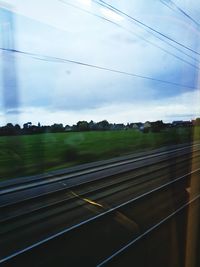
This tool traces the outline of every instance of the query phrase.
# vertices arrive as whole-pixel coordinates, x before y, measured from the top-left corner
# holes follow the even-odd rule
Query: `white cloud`
[[[49,125],[53,123],[74,124],[80,120],[85,120],[89,121],[92,120],[97,122],[105,119],[113,123],[118,123],[125,122],[123,123],[143,121],[144,122],[148,120],[153,121],[159,120],[161,119],[166,122],[170,122],[174,120],[190,120],[200,116],[200,108],[199,103],[200,99],[200,95],[199,91],[193,91],[195,92],[184,93],[178,96],[164,99],[161,101],[151,101],[145,100],[142,105],[136,102],[126,104],[122,103],[114,104],[92,109],[85,109],[81,111],[71,110],[67,111],[61,110],[49,111],[48,109],[40,108],[27,108],[21,109],[17,115],[10,114],[4,115],[4,122],[11,122],[16,123],[17,120],[21,125],[25,122],[30,121],[36,124],[39,122],[44,125]]]

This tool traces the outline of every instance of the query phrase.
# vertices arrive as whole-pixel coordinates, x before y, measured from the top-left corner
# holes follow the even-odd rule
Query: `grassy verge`
[[[194,129],[186,128],[181,128],[171,129],[158,133],[147,133],[145,134],[135,130],[119,131],[89,132],[82,132],[46,134],[34,135],[14,136],[0,137],[0,181],[9,178],[37,174],[56,169],[77,165],[83,163],[101,160],[138,152],[152,149],[167,145],[183,143],[196,140],[200,140],[200,127],[195,128],[195,138],[193,134]]]

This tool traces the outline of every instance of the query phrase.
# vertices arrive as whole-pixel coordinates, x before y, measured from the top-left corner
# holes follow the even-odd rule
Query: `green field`
[[[194,134],[194,129],[184,128],[171,129],[158,133],[144,133],[134,130],[90,132],[77,132],[55,133],[32,135],[10,136],[0,137],[0,179],[3,180],[8,178],[26,176],[66,167],[77,165],[82,163],[95,161],[112,158],[114,157],[151,149],[167,145],[183,143],[195,140],[200,139],[200,128],[197,127]]]

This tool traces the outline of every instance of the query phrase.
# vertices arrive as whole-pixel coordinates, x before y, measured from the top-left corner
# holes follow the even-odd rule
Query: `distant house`
[[[131,126],[132,129],[136,129],[139,130],[139,125],[138,127],[137,123],[133,123]]]
[[[170,123],[165,123],[166,128],[171,128],[172,126],[172,124]]]
[[[179,120],[181,121],[173,121],[172,124],[173,127],[189,127],[193,125],[193,122],[191,121],[185,121]]]
[[[172,122],[172,126],[175,127],[182,126],[183,122],[184,121],[180,120],[178,121],[174,121]]]
[[[68,125],[66,125],[64,130],[67,132],[72,131],[72,127]]]
[[[188,127],[194,126],[193,125],[192,121],[184,121],[183,126]]]
[[[152,124],[148,121],[146,121],[143,125],[143,123],[139,126],[139,130],[146,133],[150,131],[151,125]]]
[[[126,126],[130,129],[139,130],[140,130],[140,129],[143,125],[143,123],[139,122],[135,122],[137,123],[131,123]]]
[[[116,123],[112,124],[111,129],[114,130],[124,130],[126,128],[124,124],[118,123],[120,124],[114,124]]]
[[[135,123],[132,123],[131,128],[134,129],[140,130],[141,128],[142,126],[143,128],[143,123],[139,122]]]
[[[150,129],[151,127],[151,123],[148,121],[146,121],[143,126],[145,127],[143,128]]]

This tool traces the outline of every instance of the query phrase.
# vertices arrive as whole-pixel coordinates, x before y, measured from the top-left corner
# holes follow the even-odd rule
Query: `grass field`
[[[66,167],[99,160],[106,159],[137,152],[152,149],[166,145],[182,143],[200,139],[200,128],[198,127],[195,131],[195,137],[192,129],[188,128],[180,128],[167,130],[159,133],[147,133],[145,134],[135,130],[119,131],[89,132],[82,132],[52,133],[36,135],[30,135],[12,136],[0,137],[0,181],[8,178],[26,176]]]

